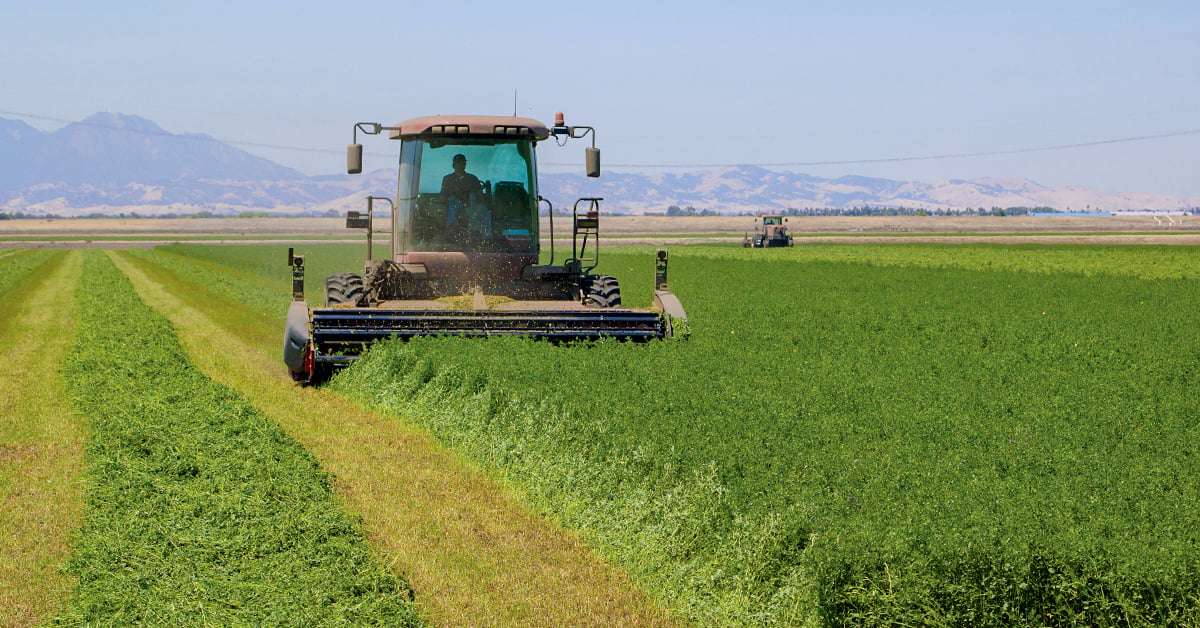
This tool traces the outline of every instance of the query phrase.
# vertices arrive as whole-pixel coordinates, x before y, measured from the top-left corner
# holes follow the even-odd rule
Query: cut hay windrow
[[[48,260],[62,254],[62,251],[48,250],[13,250],[15,251],[0,256],[0,296]]]
[[[209,377],[237,391],[306,448],[337,477],[336,493],[350,511],[363,516],[372,548],[395,569],[402,569],[412,582],[422,613],[436,626],[670,626],[675,624],[628,582],[628,576],[598,560],[577,538],[540,518],[453,453],[437,446],[427,434],[395,423],[327,390],[299,387],[283,375],[277,360],[277,327],[264,345],[256,339],[254,312],[206,289],[223,281],[194,283],[125,253],[111,257],[130,280],[141,299],[170,320],[193,362]]]
[[[279,267],[288,270],[285,264],[286,247],[239,247],[243,255],[234,263],[223,264],[218,260],[205,259],[215,252],[231,248],[193,245],[173,245],[151,249],[128,250],[128,254],[147,261],[170,272],[180,280],[200,284],[211,292],[226,295],[266,315],[276,327],[281,316],[285,316],[290,299],[290,277],[282,274]]]
[[[197,281],[214,290],[235,297],[253,309],[270,312],[278,320],[280,308],[285,315],[291,300],[291,267],[287,265],[288,244],[281,243],[277,245],[238,246],[218,246],[198,244],[181,244],[159,247],[152,250],[130,250],[131,254],[151,260],[187,280]],[[360,264],[366,250],[362,244],[306,244],[294,248],[297,254],[317,253],[306,258],[306,293],[310,302],[321,302],[324,297],[324,279],[326,275],[344,270],[347,264]]]
[[[87,279],[78,287],[78,339],[64,369],[77,408],[87,416],[92,433],[89,443],[85,525],[77,535],[68,569],[80,582],[56,623],[70,625],[230,625],[418,625],[407,582],[393,574],[368,551],[360,521],[344,512],[330,491],[330,480],[310,455],[240,397],[203,376],[190,365],[169,323],[138,300],[128,282],[102,253],[89,251]]]

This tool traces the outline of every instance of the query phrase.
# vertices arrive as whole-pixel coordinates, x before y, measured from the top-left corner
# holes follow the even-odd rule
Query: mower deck
[[[339,308],[312,308],[311,313],[311,335],[315,348],[315,361],[323,363],[342,363],[353,361],[373,342],[392,337],[407,339],[419,336],[455,336],[478,337],[514,335],[548,339],[557,342],[592,340],[605,337],[631,341],[641,341],[665,337],[669,330],[660,312],[618,308],[593,308],[572,302],[552,301],[510,301],[489,309],[452,308],[439,301],[407,301],[403,302],[387,302],[381,307]]]

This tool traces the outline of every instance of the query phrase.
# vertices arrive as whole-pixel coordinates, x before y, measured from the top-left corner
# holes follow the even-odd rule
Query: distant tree
[[[670,205],[667,210],[667,216],[686,216],[709,215],[719,215],[715,212],[703,213],[707,210],[698,210],[694,207],[690,205],[685,208],[681,208],[676,205]]]

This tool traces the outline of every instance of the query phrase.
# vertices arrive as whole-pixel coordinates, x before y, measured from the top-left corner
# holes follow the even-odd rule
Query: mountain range
[[[250,211],[283,214],[323,214],[364,208],[366,195],[392,196],[395,188],[395,171],[382,169],[364,176],[332,175],[310,177],[202,134],[171,134],[148,119],[126,114],[98,113],[52,132],[40,131],[22,121],[0,118],[0,213],[69,216],[108,214],[170,215],[209,212],[219,215]],[[1078,186],[1049,187],[1024,179],[949,180],[931,183],[853,176],[829,179],[750,166],[742,166],[690,173],[625,173],[606,170],[600,179],[588,179],[580,173],[541,173],[540,194],[565,208],[582,196],[603,197],[606,212],[634,214],[665,212],[671,205],[726,214],[777,212],[792,208],[902,207],[954,211],[976,208],[1048,207],[1063,211],[1109,211],[1132,210],[1183,211],[1200,206],[1200,200],[1158,194],[1105,192]]]

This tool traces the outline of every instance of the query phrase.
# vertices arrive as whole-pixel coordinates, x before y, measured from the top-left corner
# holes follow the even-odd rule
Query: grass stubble
[[[254,343],[263,333],[253,324],[243,326],[244,306],[225,302],[137,257],[121,254],[113,258],[134,285],[141,298],[172,321],[187,352],[205,374],[240,393],[308,449],[335,478],[335,489],[351,510],[364,518],[372,546],[398,571],[403,571],[412,582],[420,615],[438,626],[672,626],[665,612],[634,587],[625,573],[605,562],[573,535],[546,521],[461,457],[438,445],[428,433],[370,411],[325,389],[299,387],[290,381],[274,352],[275,344]]]
[[[64,395],[58,368],[68,352],[74,333],[74,305],[70,294],[81,273],[81,253],[58,254],[35,266],[0,295],[4,301],[6,314],[0,318],[0,401],[0,627],[32,626],[59,607],[73,585],[73,579],[61,569],[70,548],[70,535],[82,520],[83,426]],[[3,268],[0,273],[14,272],[13,268]]]

